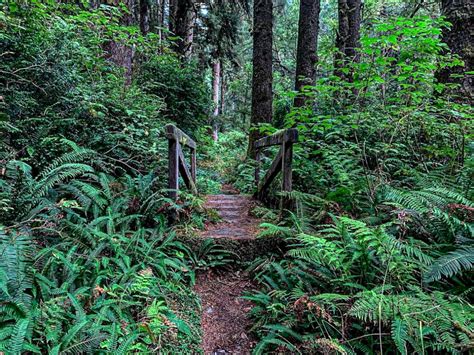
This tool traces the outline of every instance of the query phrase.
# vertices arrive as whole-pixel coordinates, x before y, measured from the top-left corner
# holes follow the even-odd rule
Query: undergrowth
[[[284,127],[298,127],[301,139],[294,149],[294,191],[285,195],[295,201],[296,210],[282,221],[275,216],[266,223],[261,238],[271,235],[285,239],[290,247],[284,257],[260,258],[250,267],[259,286],[259,291],[246,297],[256,304],[251,313],[254,320],[254,331],[260,340],[254,353],[281,352],[306,353],[466,353],[473,350],[474,342],[473,277],[474,257],[474,206],[472,190],[473,167],[472,124],[472,108],[459,103],[455,96],[437,94],[445,89],[432,74],[438,68],[454,65],[457,59],[444,55],[438,35],[443,21],[424,18],[400,18],[374,25],[362,39],[361,61],[353,64],[354,82],[341,82],[335,77],[321,79],[315,87],[307,88],[307,95],[315,100],[317,107],[310,105],[292,110],[285,118]],[[262,134],[275,132],[275,127],[261,126]],[[251,170],[251,162],[239,171]],[[388,49],[397,46],[396,53]]]

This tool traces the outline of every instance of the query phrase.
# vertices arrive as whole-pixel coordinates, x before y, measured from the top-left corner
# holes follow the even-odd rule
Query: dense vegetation
[[[299,2],[282,2],[274,22],[273,120],[261,123],[251,119],[251,61],[249,4],[210,1],[196,26],[195,52],[183,61],[183,43],[160,24],[144,32],[145,23],[124,23],[127,6],[92,6],[88,2],[8,1],[0,9],[0,304],[0,353],[57,353],[200,352],[199,301],[192,290],[197,270],[227,263],[227,252],[206,243],[196,252],[183,239],[213,217],[203,209],[203,198],[182,191],[178,203],[166,197],[167,145],[162,128],[167,123],[175,123],[199,142],[198,188],[201,194],[218,192],[224,180],[243,192],[254,193],[254,161],[247,154],[249,130],[258,137],[291,127],[297,128],[301,138],[294,151],[294,191],[288,194],[295,202],[295,210],[282,213],[265,205],[254,209],[265,221],[260,237],[277,236],[287,241],[287,252],[264,256],[245,266],[251,273],[259,290],[246,296],[255,303],[251,315],[258,343],[254,352],[337,353],[468,353],[474,346],[473,272],[474,258],[474,198],[472,190],[474,159],[471,103],[458,83],[441,81],[439,73],[462,66],[462,58],[447,49],[441,34],[452,26],[431,7],[391,0],[385,7],[376,0],[366,1],[357,60],[334,61],[337,3],[321,1],[317,78],[297,92],[293,90]],[[133,49],[133,67],[115,63],[111,48]],[[170,210],[178,211],[178,221],[168,221]],[[262,159],[266,168],[274,155],[270,153]],[[302,105],[294,105],[296,96],[303,96]],[[216,71],[215,62],[226,70]]]
[[[96,349],[116,353],[126,353],[132,350],[194,348],[198,346],[197,303],[188,288],[193,279],[192,256],[187,248],[175,240],[167,225],[166,212],[171,203],[164,193],[166,168],[166,141],[161,130],[164,123],[174,119],[188,128],[198,126],[206,115],[207,95],[201,78],[191,66],[182,69],[173,54],[149,55],[156,50],[151,41],[134,32],[128,39],[134,43],[144,63],[136,80],[126,87],[122,70],[104,58],[103,44],[128,32],[110,19],[111,8],[91,12],[81,10],[75,6],[37,6],[17,7],[12,3],[6,12],[0,12],[2,20],[2,103],[1,142],[0,218],[2,225],[0,231],[1,247],[0,270],[1,323],[0,350],[8,353],[33,352],[84,352]],[[184,211],[200,201],[190,201],[179,207]],[[183,100],[183,86],[194,83],[192,90],[187,90]]]
[[[295,172],[297,211],[285,222],[265,224],[263,235],[279,235],[292,245],[283,259],[265,258],[254,262],[255,276],[263,289],[248,298],[257,304],[253,311],[255,326],[261,340],[256,350],[261,353],[276,347],[282,351],[321,352],[392,352],[463,351],[472,347],[473,308],[469,303],[472,298],[473,233],[472,170],[473,159],[471,109],[449,96],[435,94],[443,91],[444,85],[434,82],[434,71],[453,62],[452,58],[441,53],[437,35],[444,23],[425,17],[411,19],[399,18],[375,26],[362,37],[361,59],[352,70],[357,74],[353,83],[342,82],[333,77],[321,79],[315,87],[307,89],[307,95],[315,97],[318,107],[316,112],[305,107],[292,110],[286,117],[283,127],[298,126],[302,143],[296,147]],[[397,46],[398,52],[395,56],[389,50]]]

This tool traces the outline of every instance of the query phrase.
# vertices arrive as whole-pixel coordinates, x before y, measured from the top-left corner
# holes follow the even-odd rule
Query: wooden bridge
[[[286,192],[292,192],[292,176],[293,146],[298,140],[298,130],[291,128],[257,140],[254,144],[256,152],[255,182],[256,190],[253,198],[265,202],[268,196],[270,186],[281,171],[282,177],[281,191]],[[181,176],[188,189],[193,193],[197,193],[196,180],[196,153],[197,145],[195,141],[174,125],[166,125],[166,135],[169,143],[168,147],[168,156],[169,174],[168,179],[169,197],[177,201],[179,188],[179,176]],[[264,149],[273,146],[280,146],[278,153],[262,180],[260,182],[261,159]],[[281,199],[281,208],[291,208],[291,199],[283,197]],[[187,148],[190,152],[189,166],[186,161],[184,151]]]

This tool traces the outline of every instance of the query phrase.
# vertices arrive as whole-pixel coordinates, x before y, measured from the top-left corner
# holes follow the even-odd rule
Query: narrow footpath
[[[247,315],[253,306],[250,302],[241,298],[246,292],[253,290],[252,283],[247,274],[243,271],[233,269],[228,271],[218,271],[210,270],[205,273],[198,275],[195,289],[202,301],[202,312],[201,321],[203,336],[202,348],[205,354],[250,354],[256,343],[248,331],[251,325]],[[260,221],[249,214],[249,210],[254,202],[251,197],[237,194],[227,186],[223,194],[208,196],[206,206],[217,211],[221,219],[218,223],[211,225],[201,234],[202,238],[225,239],[234,242],[242,242],[247,243],[255,239]]]

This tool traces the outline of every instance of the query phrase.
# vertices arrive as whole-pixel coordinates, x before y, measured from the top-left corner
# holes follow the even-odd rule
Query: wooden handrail
[[[254,143],[256,154],[255,182],[257,189],[255,196],[257,199],[262,200],[266,197],[268,188],[281,170],[282,173],[282,183],[281,190],[285,192],[292,192],[292,171],[293,149],[293,144],[298,141],[298,131],[294,128],[290,128],[267,137],[261,138]],[[260,163],[261,151],[266,147],[273,146],[276,145],[280,145],[279,151],[276,157],[273,161],[269,169],[266,173],[262,181],[260,183]],[[281,208],[291,208],[291,200],[284,198],[281,202]]]
[[[168,139],[173,139],[178,141],[181,145],[185,145],[192,149],[196,150],[196,143],[191,138],[178,128],[175,125],[169,124],[165,126],[166,132]]]
[[[255,148],[257,149],[266,147],[271,146],[284,144],[282,143],[286,142],[290,142],[292,143],[297,142],[298,136],[298,132],[296,128],[291,128],[285,130],[266,137],[260,139],[255,142]]]
[[[168,179],[169,197],[176,202],[178,196],[179,186],[179,175],[181,175],[187,187],[195,194],[197,193],[196,182],[196,143],[182,131],[172,124],[168,124],[165,128],[166,134],[168,141],[168,158],[169,174]],[[191,150],[190,168],[188,167],[183,153],[182,146],[187,146]]]

